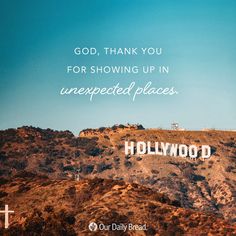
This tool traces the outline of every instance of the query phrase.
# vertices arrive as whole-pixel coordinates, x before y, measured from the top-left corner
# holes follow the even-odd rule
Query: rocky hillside
[[[2,202],[8,202],[12,209],[15,209],[14,217],[11,218],[11,227],[7,230],[1,230],[0,234],[9,235],[66,235],[70,236],[77,235],[183,235],[184,233],[188,235],[233,235],[236,231],[236,227],[219,218],[214,215],[191,210],[185,209],[179,207],[180,203],[176,201],[172,201],[166,196],[158,192],[136,184],[130,184],[120,181],[97,179],[76,181],[66,180],[51,180],[45,177],[41,177],[25,172],[24,174],[18,175],[13,179],[1,184],[1,194]],[[111,225],[115,222],[118,225],[126,225],[131,224],[146,228],[138,228],[135,230],[119,230],[100,231],[98,228],[95,232],[91,232],[87,226],[92,222],[101,223],[107,226]]]
[[[46,177],[52,180],[75,180],[92,179],[96,177],[133,183],[150,188],[157,192],[165,194],[173,202],[179,202],[181,206],[186,209],[200,211],[206,214],[213,214],[232,222],[236,222],[236,132],[210,130],[206,131],[177,131],[154,129],[145,129],[140,125],[129,126],[117,125],[110,128],[91,129],[83,130],[78,138],[68,131],[56,131],[31,127],[24,127],[0,131],[0,175],[2,181],[7,181],[20,174],[24,175],[25,171]],[[212,157],[204,161],[199,158],[195,161],[185,158],[165,156],[147,155],[140,156],[136,155],[130,156],[124,154],[124,141],[160,141],[164,142],[201,145],[206,144],[210,145],[213,153]]]

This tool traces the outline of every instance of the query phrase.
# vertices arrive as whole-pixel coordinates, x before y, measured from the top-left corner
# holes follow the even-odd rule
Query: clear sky
[[[183,127],[190,129],[214,128],[221,129],[235,129],[236,111],[235,107],[236,85],[236,0],[164,0],[143,1],[115,0],[33,1],[0,0],[0,70],[1,74],[0,79],[0,129],[30,125],[39,127],[63,130],[67,129],[77,133],[82,129],[104,126],[110,126],[117,123],[140,123],[147,127],[158,127],[169,128],[171,122],[176,121]],[[158,96],[140,96],[134,102],[126,97],[110,97],[102,96],[89,103],[88,97],[72,96],[64,97],[59,95],[60,88],[65,87],[96,86],[110,86],[118,82],[124,85],[136,80],[140,85],[144,85],[147,81],[152,81],[155,86],[175,86],[180,93],[176,97]],[[66,66],[71,64],[84,65],[132,65],[133,63],[140,64],[165,64],[170,66],[170,74],[166,76],[155,75],[141,76],[129,75],[86,78],[77,75],[71,76],[65,73]],[[104,56],[94,57],[78,57],[73,54],[73,48],[83,46],[102,48],[106,47],[163,47],[163,53],[161,57],[109,57]]]

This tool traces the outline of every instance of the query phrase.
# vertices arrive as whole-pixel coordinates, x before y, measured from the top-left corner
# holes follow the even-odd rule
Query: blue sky
[[[182,126],[188,129],[199,129],[207,127],[221,129],[235,129],[236,111],[235,106],[236,90],[236,26],[236,0],[184,0],[178,1],[170,0],[140,1],[117,0],[54,1],[0,1],[1,20],[0,34],[1,38],[0,51],[0,104],[1,108],[0,121],[0,129],[28,125],[63,130],[68,129],[76,133],[85,128],[93,128],[103,126],[110,126],[117,123],[140,123],[147,127],[158,127],[169,128],[171,122],[176,121]],[[151,80],[155,86],[175,86],[180,94],[174,97],[158,96],[139,96],[134,103],[126,97],[121,98],[101,96],[92,102],[86,97],[71,96],[65,97],[58,95],[61,87],[111,86],[119,82],[123,85],[128,85],[132,81],[136,81],[140,86]],[[66,75],[65,70],[66,66],[71,64],[84,65],[130,65],[135,64],[164,64],[170,66],[170,74],[165,76],[155,75],[95,76],[87,78],[76,75]],[[108,57],[104,56],[94,57],[85,56],[79,57],[73,54],[73,48],[83,46],[100,48],[107,47],[163,47],[163,53],[161,57],[147,57],[143,56],[129,57]]]

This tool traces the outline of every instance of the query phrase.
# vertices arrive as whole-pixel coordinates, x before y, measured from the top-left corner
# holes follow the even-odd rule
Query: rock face
[[[25,178],[29,175],[44,177],[60,185],[61,181],[91,179],[98,178],[123,181],[127,184],[135,183],[146,188],[150,188],[155,192],[161,193],[168,197],[171,202],[177,202],[187,211],[194,210],[203,215],[210,214],[233,223],[236,219],[236,133],[227,131],[176,131],[152,129],[145,129],[140,125],[129,126],[117,125],[110,128],[88,129],[81,132],[79,137],[75,137],[70,131],[56,131],[31,127],[25,127],[0,131],[0,177],[2,183],[14,184],[15,178]],[[178,143],[189,145],[193,144],[198,146],[207,144],[211,146],[213,154],[211,158],[204,161],[198,158],[196,161],[186,158],[150,155],[136,156],[125,156],[124,151],[124,141],[142,141]],[[1,208],[4,204],[6,197],[10,197],[13,204],[18,194],[9,194],[5,187],[0,194]],[[28,192],[24,185],[24,180],[21,185],[19,180],[15,189]],[[49,191],[46,187],[45,200]],[[140,198],[135,194],[136,200]],[[154,232],[156,228],[152,226]]]

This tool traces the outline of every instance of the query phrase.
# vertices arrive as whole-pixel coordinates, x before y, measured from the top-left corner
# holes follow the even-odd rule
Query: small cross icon
[[[9,225],[9,213],[14,213],[14,211],[10,210],[8,210],[8,205],[5,205],[5,210],[0,210],[0,213],[5,213],[5,229],[7,229]]]

